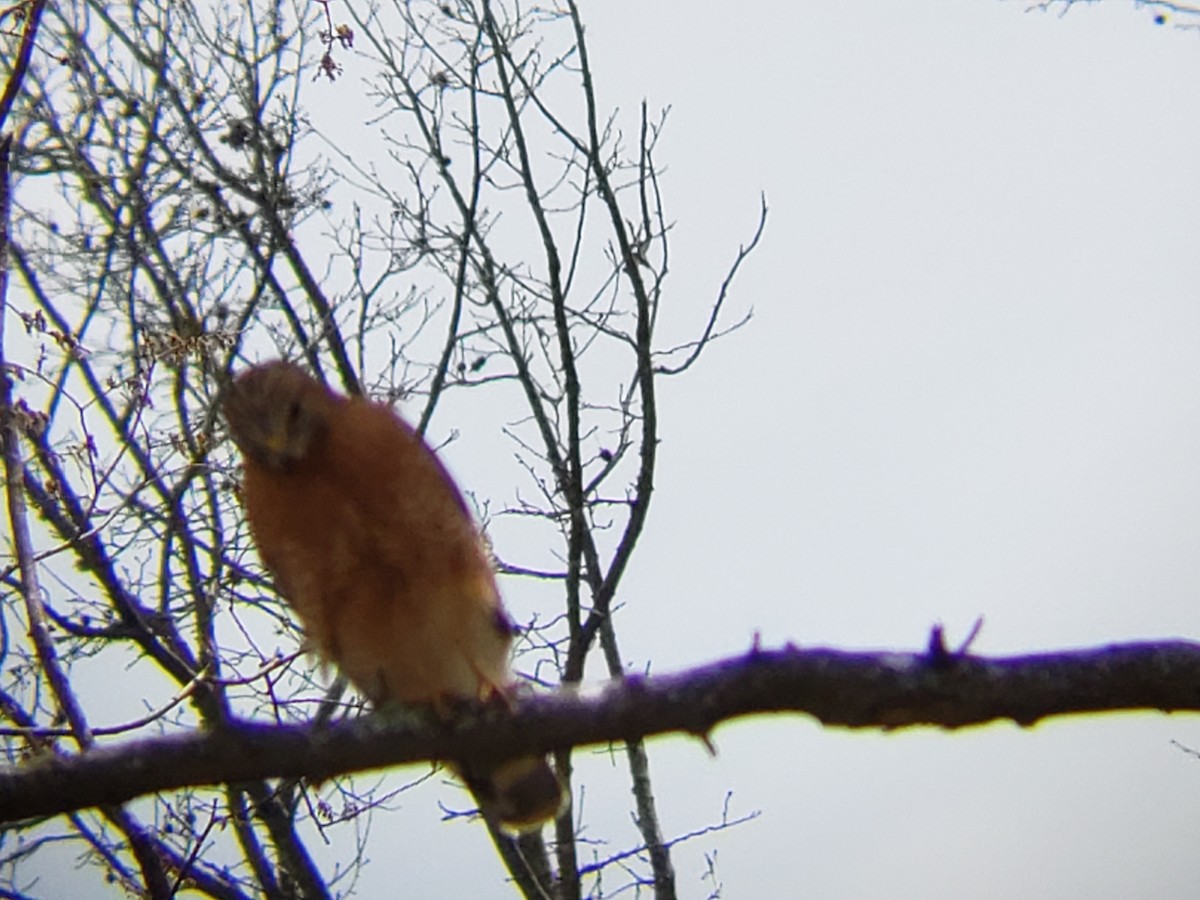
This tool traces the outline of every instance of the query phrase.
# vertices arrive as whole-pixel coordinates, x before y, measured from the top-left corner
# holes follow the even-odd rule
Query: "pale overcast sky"
[[[754,306],[754,321],[664,394],[664,441],[657,513],[626,598],[624,652],[663,671],[745,649],[758,630],[765,642],[915,650],[934,621],[961,637],[984,615],[977,652],[1001,654],[1138,639],[1200,636],[1200,111],[1200,33],[1154,26],[1152,12],[1119,1],[1079,7],[1063,18],[1029,11],[1020,2],[878,2],[847,4],[743,2],[714,17],[677,3],[592,3],[590,39],[608,99],[627,105],[642,96],[674,107],[661,157],[668,161],[677,303],[699,306],[753,220],[759,188],[772,206],[767,239],[738,284],[737,301]],[[734,813],[762,809],[760,820],[677,852],[682,896],[704,897],[702,851],[716,849],[726,896],[944,898],[1195,897],[1200,889],[1200,765],[1169,743],[1200,744],[1197,719],[1146,714],[1055,721],[1025,732],[1008,724],[960,733],[846,734],[798,717],[742,721],[717,731],[718,760],[683,740],[654,742],[652,758],[669,834],[710,819],[728,788]]]
[[[633,113],[641,100],[674,107],[658,155],[675,240],[664,328],[684,334],[701,321],[738,244],[751,236],[762,191],[772,208],[766,237],[737,282],[731,311],[754,310],[754,319],[661,393],[662,444],[655,510],[626,587],[618,627],[631,668],[669,671],[745,651],[757,632],[765,643],[918,650],[937,621],[956,642],[983,616],[976,652],[1002,654],[1151,638],[1200,639],[1200,32],[1154,25],[1152,11],[1118,0],[1079,7],[1063,18],[999,0],[815,3],[596,0],[583,3],[600,100]],[[796,716],[739,720],[716,731],[717,759],[683,737],[651,741],[651,764],[668,837],[716,822],[729,790],[731,816],[762,811],[756,821],[675,848],[680,897],[707,897],[705,854],[714,855],[725,898],[1196,898],[1200,888],[1200,764],[1170,742],[1200,747],[1200,718],[1143,714],[1057,720],[1026,731],[1007,724],[964,732],[844,733]],[[483,827],[438,821],[437,799],[463,803],[461,791],[420,788],[374,819],[359,897],[512,897]],[[577,758],[599,857],[637,843],[621,763],[584,749]],[[520,582],[503,585],[519,619],[531,612]],[[479,487],[477,464],[464,457],[454,468],[467,485]],[[329,871],[345,845],[320,852]],[[346,79],[370,76],[349,57]]]
[[[695,322],[755,217],[760,189],[772,208],[766,239],[737,284],[735,302],[756,312],[753,321],[662,394],[663,443],[654,517],[627,591],[620,631],[630,664],[669,670],[745,650],[757,630],[765,642],[917,650],[934,621],[961,637],[984,615],[977,652],[1001,654],[1147,638],[1200,638],[1200,81],[1200,34],[1154,25],[1151,11],[1116,1],[1077,8],[1064,18],[1001,2],[729,3],[702,13],[694,3],[610,1],[585,5],[602,98],[630,109],[640,98],[674,107],[660,152],[674,231],[672,315]],[[717,730],[718,759],[684,738],[652,742],[652,762],[668,835],[712,822],[730,789],[732,814],[762,810],[755,822],[676,850],[681,897],[706,897],[703,853],[715,850],[726,897],[1052,898],[1195,897],[1200,888],[1200,765],[1169,742],[1200,746],[1200,721],[1149,714],[1055,721],[1025,732],[1008,724],[959,733],[854,734],[825,730],[800,716],[740,721]],[[611,778],[614,808],[628,808],[624,782]]]

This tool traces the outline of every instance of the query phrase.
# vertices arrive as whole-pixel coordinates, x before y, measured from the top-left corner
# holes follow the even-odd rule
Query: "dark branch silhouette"
[[[953,729],[1008,719],[1025,727],[1054,716],[1124,710],[1200,711],[1200,644],[1180,642],[1122,644],[1076,651],[998,658],[971,657],[941,650],[938,643],[923,653],[847,652],[825,649],[750,650],[747,654],[671,675],[626,678],[589,697],[566,692],[523,699],[513,712],[486,710],[444,726],[422,716],[368,716],[323,726],[230,722],[216,731],[192,732],[98,748],[74,757],[44,755],[17,770],[0,773],[0,821],[11,821],[127,801],[144,794],[196,786],[280,778],[327,779],[340,774],[435,759],[499,757],[636,739],[671,732],[690,733],[706,741],[717,724],[743,716],[767,713],[805,713],[827,726],[884,729],[930,726]]]

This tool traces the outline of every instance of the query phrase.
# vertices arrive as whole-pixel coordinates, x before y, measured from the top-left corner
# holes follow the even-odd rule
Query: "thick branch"
[[[717,723],[740,716],[768,712],[803,712],[830,726],[889,729],[925,725],[955,728],[1007,719],[1026,726],[1053,715],[1120,710],[1200,711],[1200,643],[1165,642],[1118,645],[1079,651],[990,659],[945,653],[852,653],[825,649],[758,651],[673,675],[626,679],[589,698],[563,693],[526,699],[510,714],[497,709],[447,725],[372,716],[320,728],[241,723],[210,732],[193,732],[91,750],[75,758],[49,757],[0,773],[0,822],[131,800],[148,792],[276,777],[329,778],[339,774],[430,759],[491,758],[675,732],[706,735]]]

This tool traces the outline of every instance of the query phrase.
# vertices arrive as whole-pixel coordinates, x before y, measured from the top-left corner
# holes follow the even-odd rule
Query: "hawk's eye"
[[[301,423],[303,418],[303,408],[300,400],[293,400],[288,406],[287,422],[290,427],[295,427]]]

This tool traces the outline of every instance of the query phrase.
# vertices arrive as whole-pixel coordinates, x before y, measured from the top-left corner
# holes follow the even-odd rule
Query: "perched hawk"
[[[455,701],[505,696],[514,680],[508,661],[514,627],[502,607],[490,561],[471,515],[449,474],[419,436],[386,405],[335,394],[295,364],[275,360],[244,371],[229,388],[223,407],[230,434],[244,456],[244,506],[258,550],[322,658],[336,665],[377,707],[391,702],[431,705],[444,714]],[[524,758],[485,766],[457,765],[483,807],[512,829],[534,827],[555,816],[563,804],[562,788],[545,758]]]

